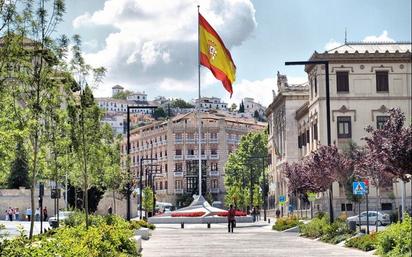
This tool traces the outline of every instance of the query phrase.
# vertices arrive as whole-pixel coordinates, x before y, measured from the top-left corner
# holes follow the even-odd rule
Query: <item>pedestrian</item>
[[[47,221],[48,217],[48,212],[47,207],[46,205],[43,209],[43,221]]]
[[[108,209],[108,214],[111,215],[112,215],[113,212],[111,204]]]
[[[15,208],[15,220],[18,221],[20,220],[20,213],[19,208]]]
[[[234,209],[232,204],[231,203],[230,208],[228,211],[228,216],[227,214],[228,220],[228,233],[233,233],[233,229],[235,225],[235,207]]]
[[[35,221],[39,221],[40,219],[40,212],[39,208],[36,208],[35,213]]]
[[[276,211],[276,218],[279,219],[280,215],[280,211],[278,208]]]
[[[13,210],[10,206],[8,210],[7,209],[7,213],[9,220],[9,221],[13,221]]]
[[[252,212],[253,222],[256,222],[256,211],[255,207],[252,207]]]
[[[31,221],[32,212],[31,208],[27,208],[26,212],[27,220],[30,221]]]

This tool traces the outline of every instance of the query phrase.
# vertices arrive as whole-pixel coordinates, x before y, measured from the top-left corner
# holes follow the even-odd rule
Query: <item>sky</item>
[[[302,67],[285,66],[284,61],[300,61],[309,59],[314,51],[321,52],[340,45],[344,42],[346,28],[348,41],[411,41],[411,0],[287,0],[100,0],[67,0],[67,12],[63,20],[56,32],[70,35],[79,34],[82,38],[84,55],[87,62],[95,67],[103,66],[108,69],[105,80],[94,92],[97,97],[111,96],[111,86],[119,84],[129,90],[147,92],[149,100],[159,96],[191,100],[197,97],[197,5],[199,4],[201,13],[220,35],[231,54],[237,68],[232,99],[207,68],[201,68],[201,95],[221,97],[225,102],[239,104],[242,98],[251,97],[265,106],[273,100],[272,90],[276,90],[276,75],[278,71],[288,76],[289,83],[302,83],[306,81],[306,75]]]

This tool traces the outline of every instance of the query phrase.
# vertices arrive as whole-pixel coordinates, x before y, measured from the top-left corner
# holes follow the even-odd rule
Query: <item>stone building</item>
[[[163,122],[158,122],[131,130],[131,148],[130,161],[132,174],[139,174],[141,158],[152,158],[157,160],[149,161],[143,161],[142,165],[144,172],[144,184],[152,178],[148,175],[151,165],[157,165],[154,177],[154,186],[158,201],[175,203],[179,206],[176,200],[184,194],[191,195],[198,193],[198,136],[197,115],[194,111],[187,114],[182,114]],[[251,119],[238,119],[230,117],[222,113],[201,112],[202,127],[201,148],[202,170],[202,194],[212,193],[214,199],[223,201],[225,189],[224,184],[224,166],[230,153],[236,149],[242,136],[248,132],[262,130],[267,126],[263,123],[258,123]],[[122,147],[122,167],[126,167],[126,141]]]
[[[359,145],[366,144],[361,138],[367,135],[365,128],[370,125],[376,128],[381,126],[387,120],[387,110],[397,107],[403,111],[408,121],[411,116],[412,103],[411,92],[411,43],[347,43],[341,46],[323,53],[314,52],[309,61],[329,60],[331,136],[332,142],[341,149],[346,148],[351,141]],[[319,144],[327,145],[325,77],[325,70],[323,65],[306,65],[305,70],[308,74],[309,88],[306,101],[288,119],[296,119],[292,126],[287,127],[286,131],[293,130],[294,135],[295,157],[302,158],[317,148]],[[395,183],[381,190],[382,198],[380,209],[385,210],[394,210],[395,206],[399,206],[401,194],[400,183]],[[354,209],[352,205],[346,198],[343,186],[334,182],[333,193],[335,212]],[[270,137],[279,136],[275,129],[277,122],[270,115],[273,113],[269,107],[267,113],[269,117]],[[377,206],[376,189],[371,186],[370,193],[370,206]],[[319,195],[321,199],[316,202],[325,210],[327,205],[326,197]],[[410,182],[406,186],[407,202],[410,208],[411,197]],[[282,176],[278,167],[271,167],[272,176]],[[278,158],[273,145],[270,146],[273,161]],[[283,188],[280,193],[284,195],[287,191]],[[285,138],[285,144],[289,143],[289,138]],[[279,199],[276,191],[274,199]],[[276,97],[271,106],[275,105]]]

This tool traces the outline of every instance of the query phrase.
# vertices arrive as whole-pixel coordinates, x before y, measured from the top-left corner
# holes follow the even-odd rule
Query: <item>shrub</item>
[[[299,230],[302,236],[312,238],[316,238],[320,237],[326,233],[326,229],[327,229],[329,225],[328,218],[324,215],[315,218],[310,222],[306,224],[302,224],[299,226]]]
[[[87,230],[79,215],[71,220],[70,224],[51,231],[42,235],[36,236],[30,241],[24,234],[15,239],[3,241],[0,245],[0,250],[2,256],[19,257],[39,256],[45,257],[58,256],[67,257],[71,256],[76,257],[86,256],[91,257],[106,257],[117,256],[121,257],[138,256],[137,250],[134,241],[130,239],[133,233],[128,222],[117,216],[109,217],[93,216],[92,220],[93,225]],[[80,225],[73,225],[76,223]]]
[[[144,220],[132,220],[134,221],[130,221],[131,227],[133,229],[139,229],[141,227],[149,228],[149,229],[153,230],[157,227],[153,224],[151,224]]]
[[[321,240],[328,243],[336,244],[351,237],[354,233],[348,229],[346,222],[338,218],[336,221],[331,224],[328,224],[323,231],[324,232],[322,236],[321,235]]]
[[[408,256],[408,257],[412,255],[412,232],[411,217],[405,213],[405,217],[403,221],[391,225],[385,230],[379,233],[377,240],[376,248],[378,253],[383,256],[394,257],[399,257]]]
[[[291,216],[289,217],[284,217],[277,219],[275,223],[272,227],[273,230],[282,231],[283,231],[290,228],[298,226],[300,224],[301,224],[296,216]]]
[[[372,250],[376,248],[376,244],[377,238],[378,233],[371,233],[373,234],[359,236],[359,237],[352,238],[345,242],[345,246],[349,247],[354,248],[360,249],[364,251],[368,251]]]

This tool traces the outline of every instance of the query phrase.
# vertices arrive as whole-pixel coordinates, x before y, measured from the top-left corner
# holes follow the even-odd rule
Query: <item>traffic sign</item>
[[[315,193],[307,193],[308,197],[308,200],[311,202],[315,201],[316,199],[317,194]]]
[[[286,196],[282,195],[278,197],[280,198],[279,199],[280,205],[284,205],[286,201]]]
[[[367,185],[366,187],[365,182],[353,182],[353,194],[356,195],[363,195],[367,193]]]

